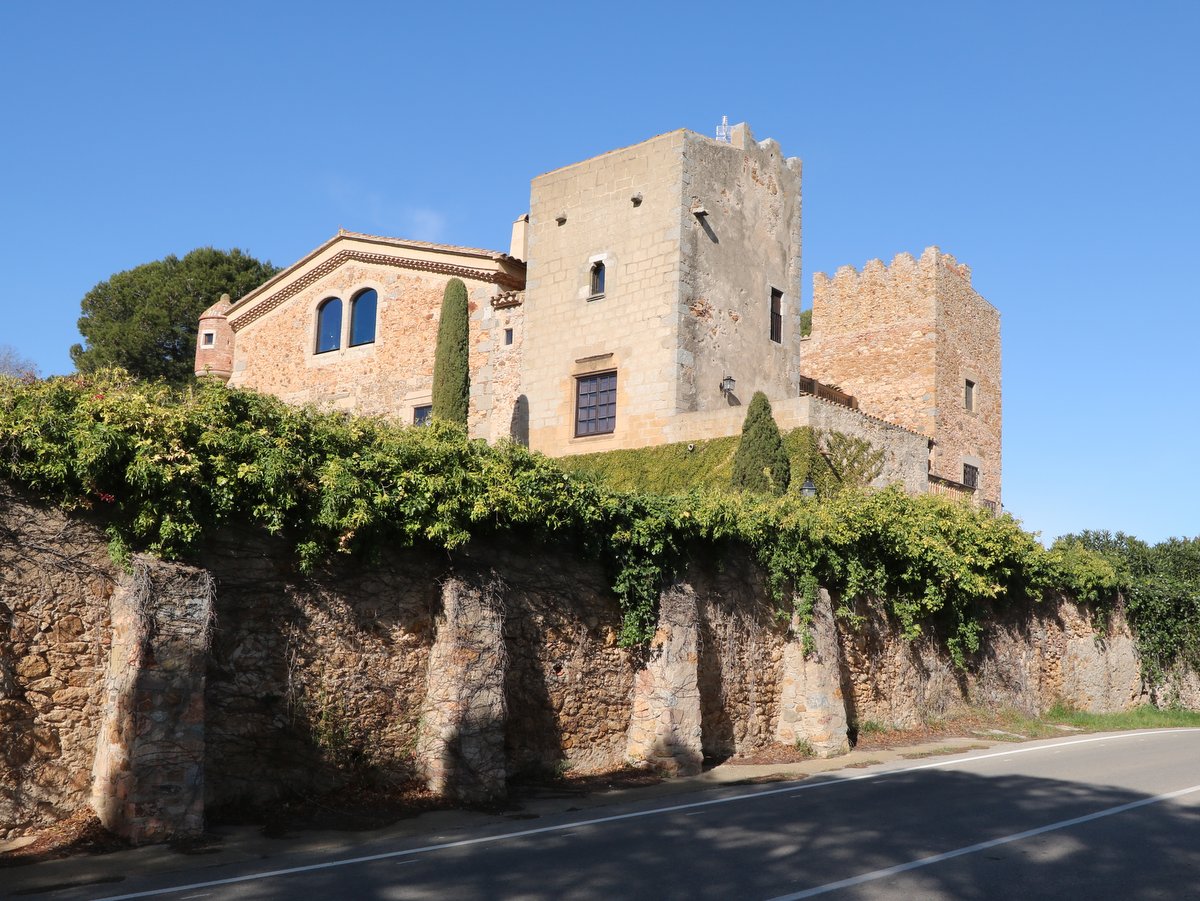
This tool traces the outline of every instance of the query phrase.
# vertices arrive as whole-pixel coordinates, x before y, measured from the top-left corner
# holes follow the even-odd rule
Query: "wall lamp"
[[[733,393],[736,385],[736,380],[731,376],[726,375],[722,380],[720,384],[720,390],[724,396],[728,396]]]
[[[799,492],[802,498],[816,498],[818,494],[816,486],[811,477],[807,477]]]

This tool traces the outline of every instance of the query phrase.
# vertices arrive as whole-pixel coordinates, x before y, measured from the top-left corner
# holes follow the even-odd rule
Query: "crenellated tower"
[[[999,312],[972,288],[970,268],[932,246],[917,259],[903,252],[888,265],[873,259],[860,272],[849,266],[840,268],[832,278],[820,272],[814,278],[812,334],[803,343],[800,362],[803,373],[855,395],[862,410],[923,433],[933,439],[929,468],[932,487],[968,491],[992,507],[1001,501],[1001,357]]]

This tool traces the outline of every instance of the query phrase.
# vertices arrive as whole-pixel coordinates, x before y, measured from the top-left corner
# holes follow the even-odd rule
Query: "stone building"
[[[801,164],[771,140],[756,142],[745,124],[725,129],[720,140],[681,129],[541,175],[532,181],[529,212],[514,223],[509,253],[342,232],[234,304],[224,298],[201,317],[196,371],[297,402],[421,421],[429,414],[437,320],[445,282],[456,275],[467,284],[471,322],[469,430],[474,437],[515,439],[553,456],[726,436],[740,431],[746,401],[758,389],[768,394],[781,428],[810,425],[864,437],[887,452],[879,482],[900,481],[910,490],[969,492],[994,506],[1000,499],[1000,362],[998,313],[970,287],[970,271],[932,248],[917,261],[909,256],[816,278],[812,337],[801,336]]]

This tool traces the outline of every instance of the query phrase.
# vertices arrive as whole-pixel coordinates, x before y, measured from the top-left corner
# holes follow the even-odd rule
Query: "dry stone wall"
[[[118,575],[95,528],[55,511],[34,506],[0,484],[0,840],[51,824],[86,805],[91,791],[94,752],[105,703],[104,680],[111,638],[109,602]]]
[[[661,597],[659,632],[646,649],[619,648],[620,611],[601,570],[551,548],[483,543],[456,554],[381,549],[371,562],[348,561],[302,576],[283,542],[231,531],[202,550],[190,566],[136,558],[127,571],[110,563],[100,528],[6,492],[0,501],[0,837],[37,830],[90,805],[113,830],[141,842],[194,832],[221,808],[252,808],[344,788],[421,780],[448,795],[474,800],[503,793],[506,779],[530,770],[598,771],[636,761],[676,773],[696,772],[704,760],[805,742],[821,756],[844,751],[848,730],[869,721],[907,725],[973,704],[1038,712],[1061,700],[1091,711],[1121,709],[1154,700],[1200,708],[1200,679],[1185,675],[1151,691],[1140,681],[1134,644],[1120,615],[1101,628],[1065,598],[1013,609],[989,625],[982,654],[958,671],[936,640],[904,641],[880,602],[860,598],[851,604],[857,620],[834,617],[835,600],[821,592],[806,647],[796,623],[781,618],[757,568],[744,556],[693,564]]]

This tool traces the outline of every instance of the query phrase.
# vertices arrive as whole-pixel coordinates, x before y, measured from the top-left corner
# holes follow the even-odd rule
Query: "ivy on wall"
[[[685,454],[696,485],[672,494],[615,489],[595,475],[575,475],[558,462],[510,443],[489,446],[447,423],[409,429],[384,420],[293,408],[273,398],[206,383],[178,390],[109,372],[28,383],[0,377],[0,476],[68,509],[100,515],[117,554],[141,548],[164,557],[181,557],[226,523],[252,524],[289,538],[305,568],[336,554],[361,555],[379,547],[422,543],[450,549],[495,536],[554,545],[604,563],[624,613],[623,643],[641,643],[654,633],[660,589],[695,556],[717,557],[731,545],[747,549],[765,568],[782,612],[806,611],[819,583],[847,599],[866,593],[884,598],[906,635],[936,634],[961,665],[979,646],[983,618],[1001,605],[1060,589],[1084,598],[1107,596],[1121,584],[1118,572],[1093,550],[1047,551],[1014,520],[941,497],[843,488],[816,501],[798,496],[739,495],[706,487],[727,464],[737,440],[653,449],[659,479]],[[816,448],[818,435],[788,435],[792,466],[829,467]]]

